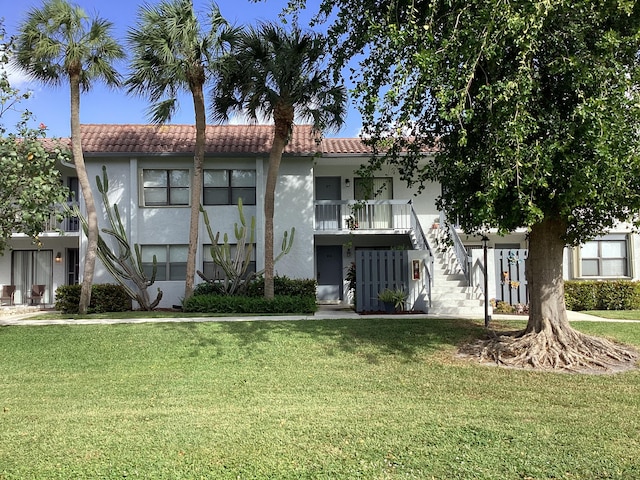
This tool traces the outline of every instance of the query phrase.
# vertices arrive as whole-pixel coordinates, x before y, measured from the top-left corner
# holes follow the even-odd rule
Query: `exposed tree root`
[[[632,348],[620,345],[605,339],[585,335],[571,328],[555,329],[548,322],[545,328],[538,332],[529,332],[525,331],[498,335],[463,346],[460,350],[460,355],[476,358],[482,362],[489,362],[502,366],[514,368],[561,371],[579,373],[616,373],[636,368],[639,353]]]

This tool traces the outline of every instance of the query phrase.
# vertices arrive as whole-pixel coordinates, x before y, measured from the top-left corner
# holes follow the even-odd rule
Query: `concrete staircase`
[[[434,255],[434,277],[431,295],[432,303],[429,314],[435,315],[473,317],[484,318],[484,296],[480,288],[468,286],[464,274],[458,265],[452,246],[442,253],[438,247],[438,230],[430,228],[424,232]]]

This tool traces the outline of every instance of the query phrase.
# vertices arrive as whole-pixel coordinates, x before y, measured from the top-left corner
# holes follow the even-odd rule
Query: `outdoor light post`
[[[484,292],[485,296],[484,303],[484,318],[485,328],[488,328],[491,318],[489,314],[488,274],[488,244],[489,238],[485,235],[483,235],[482,240],[483,247],[484,269]]]

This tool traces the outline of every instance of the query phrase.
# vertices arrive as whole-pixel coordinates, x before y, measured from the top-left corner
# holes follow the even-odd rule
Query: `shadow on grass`
[[[193,356],[198,356],[203,348],[220,346],[220,335],[231,336],[237,346],[249,354],[261,352],[268,345],[286,338],[291,341],[311,339],[324,348],[328,356],[336,355],[340,352],[365,355],[369,363],[377,363],[381,356],[397,356],[406,361],[414,361],[417,357],[435,353],[485,335],[486,332],[480,322],[458,319],[406,318],[400,317],[396,319],[329,319],[305,321],[271,321],[267,320],[239,322],[193,323],[173,323],[163,324],[162,328],[177,332],[194,347]]]

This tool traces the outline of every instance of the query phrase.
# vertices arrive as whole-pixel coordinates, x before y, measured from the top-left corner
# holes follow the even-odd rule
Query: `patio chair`
[[[45,291],[45,285],[33,285],[29,296],[31,305],[40,305],[42,301]]]
[[[0,306],[8,302],[9,306],[14,306],[14,298],[16,287],[15,285],[4,285],[2,288],[2,292],[0,296]]]

